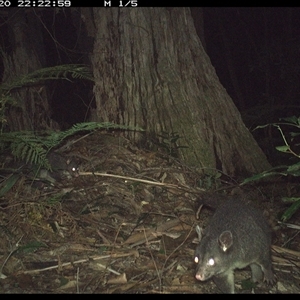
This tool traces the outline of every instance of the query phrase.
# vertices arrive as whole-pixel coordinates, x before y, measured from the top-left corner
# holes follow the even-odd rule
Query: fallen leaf
[[[127,280],[126,275],[127,274],[123,273],[122,274],[116,277],[112,278],[107,281],[108,284],[122,284],[127,283]]]

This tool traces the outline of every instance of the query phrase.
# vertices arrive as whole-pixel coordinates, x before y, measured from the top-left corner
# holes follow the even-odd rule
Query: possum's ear
[[[196,227],[196,231],[198,235],[198,237],[199,243],[201,241],[202,237],[202,232],[203,232],[202,228],[198,225]]]
[[[233,242],[233,237],[231,232],[229,231],[225,231],[221,233],[218,239],[219,243],[220,246],[223,252],[225,252],[232,246]]]

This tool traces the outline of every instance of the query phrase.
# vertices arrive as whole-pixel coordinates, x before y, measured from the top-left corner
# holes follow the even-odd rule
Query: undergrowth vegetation
[[[286,118],[280,118],[281,122],[268,124],[256,127],[255,129],[265,128],[268,126],[273,126],[279,131],[283,144],[275,147],[277,151],[289,155],[290,160],[290,164],[279,165],[274,167],[271,169],[246,179],[242,183],[242,185],[247,184],[261,180],[271,176],[282,176],[291,178],[300,176],[300,143],[298,139],[300,134],[300,117],[293,116]],[[294,213],[300,208],[300,197],[283,197],[282,201],[286,203],[292,203],[289,207],[283,214],[281,217],[281,221],[286,221],[291,218]]]

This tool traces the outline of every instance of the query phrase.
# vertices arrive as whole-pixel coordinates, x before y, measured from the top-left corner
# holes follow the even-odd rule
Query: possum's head
[[[194,260],[197,265],[196,270],[196,274],[195,276],[197,280],[204,281],[212,277],[212,276],[220,274],[230,269],[230,252],[233,241],[232,233],[229,231],[224,231],[216,238],[205,234],[201,228],[197,225],[196,229],[198,236],[200,242],[196,249],[195,253]]]
[[[79,175],[79,169],[78,164],[74,161],[69,159],[68,158],[66,162],[67,168],[67,170],[72,177],[78,177]]]

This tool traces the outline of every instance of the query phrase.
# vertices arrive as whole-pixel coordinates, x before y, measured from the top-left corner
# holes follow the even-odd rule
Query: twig
[[[300,226],[295,224],[287,223],[279,221],[278,222],[279,224],[288,227],[286,228],[290,228],[300,230]]]
[[[143,227],[144,237],[146,241],[146,244],[152,260],[156,271],[159,282],[160,289],[161,291],[162,284],[161,275],[157,266],[156,262],[154,258],[150,247],[148,246],[150,245],[149,242],[147,235],[145,231],[145,227],[144,229]]]
[[[3,263],[0,270],[0,273],[2,280],[4,276],[6,279],[6,277],[2,272],[4,267],[8,260],[15,251],[18,250],[20,241],[22,240],[23,236],[18,240],[18,241],[7,257]]]
[[[194,226],[195,225],[191,226],[191,228],[189,232],[185,238],[180,245],[177,246],[169,255],[166,259],[163,265],[163,269],[165,269],[165,266],[170,257],[181,247],[186,243],[186,241],[190,235],[191,233],[194,229]]]
[[[77,292],[79,295],[79,267],[77,268],[76,279],[76,286]]]
[[[146,184],[150,184],[159,186],[163,186],[171,188],[175,188],[180,189],[181,187],[177,185],[165,183],[158,182],[147,180],[124,176],[111,174],[94,172],[79,172],[79,175],[83,176],[88,175],[92,175],[108,177],[118,178],[122,179],[127,180],[144,183]]]
[[[97,263],[97,267],[98,266],[109,271],[114,274],[118,275],[118,276],[122,274],[110,268],[99,263]]]
[[[64,151],[69,148],[69,147],[73,145],[79,141],[85,138],[94,133],[93,131],[75,140],[72,140],[70,141],[65,145],[61,147],[56,151],[59,152],[60,152],[60,153]]]
[[[71,265],[83,263],[91,261],[94,261],[109,258],[123,257],[132,255],[136,255],[133,253],[128,253],[124,254],[114,254],[102,256],[98,256],[96,257],[79,260],[72,262],[61,263],[57,265],[52,266],[45,268],[18,272],[18,274],[31,274],[35,273],[42,272],[59,268]],[[103,266],[103,267],[115,274],[120,274],[118,273],[117,273],[111,269]],[[101,266],[102,268],[102,265],[100,265]]]

